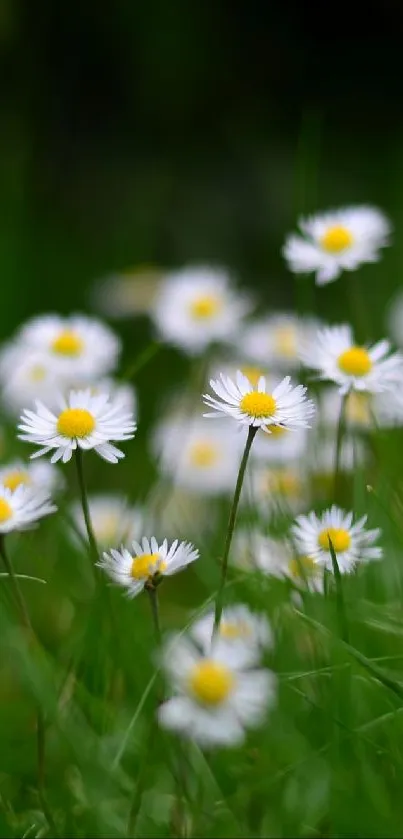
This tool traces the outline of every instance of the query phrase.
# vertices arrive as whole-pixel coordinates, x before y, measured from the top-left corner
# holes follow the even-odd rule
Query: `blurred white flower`
[[[275,538],[266,535],[256,528],[250,531],[245,530],[239,530],[234,539],[234,565],[246,571],[258,571],[267,576],[279,579],[290,579],[296,587],[313,591],[323,593],[323,569],[310,557],[296,551],[290,540]]]
[[[149,314],[151,310],[163,276],[162,270],[152,266],[141,265],[113,274],[96,284],[93,290],[92,297],[95,308],[104,313],[107,317],[120,318],[129,318],[135,315]]]
[[[303,509],[306,505],[308,490],[306,475],[301,467],[301,463],[297,461],[296,463],[287,463],[275,465],[253,463],[249,476],[249,485],[245,486],[243,501],[247,501],[250,507],[256,507],[262,516],[266,518],[277,513],[296,513]]]
[[[355,270],[360,264],[375,262],[380,258],[379,250],[389,244],[390,222],[383,213],[376,208],[368,206],[353,206],[315,215],[305,219],[301,218],[299,224],[302,235],[291,234],[287,238],[283,250],[283,254],[291,270],[297,273],[316,272],[316,285],[323,285],[335,280],[343,270]]]
[[[324,478],[333,476],[335,472],[336,460],[336,438],[328,436],[318,438],[312,446],[306,461],[306,468],[310,473]],[[368,450],[362,439],[349,435],[344,435],[340,448],[339,459],[339,467],[340,471],[347,473],[351,472],[365,464],[368,456]]]
[[[206,266],[197,266],[182,269],[166,276],[157,294],[151,315],[162,339],[179,347],[192,354],[202,353],[211,343],[228,341],[237,333],[241,320],[250,308],[248,299],[236,292],[231,283],[230,278],[225,270]]]
[[[296,369],[301,365],[300,355],[301,345],[307,345],[315,337],[320,326],[319,321],[311,317],[301,317],[288,313],[276,313],[247,324],[236,345],[246,357],[255,363],[265,365],[271,371],[280,369],[288,371]]]
[[[71,391],[67,398],[60,398],[59,402],[60,410],[55,414],[40,402],[36,402],[36,412],[29,410],[23,412],[18,429],[24,433],[19,435],[20,439],[41,446],[40,450],[30,457],[35,458],[55,450],[51,458],[52,464],[60,460],[64,463],[71,459],[74,450],[78,448],[85,450],[94,449],[105,460],[114,463],[125,456],[120,449],[112,445],[110,441],[123,441],[133,438],[136,428],[131,413],[122,408],[120,404],[109,399],[106,393],[94,397],[89,389],[80,391]]]
[[[92,526],[97,544],[103,549],[110,548],[115,545],[126,545],[139,538],[143,532],[144,518],[144,511],[137,506],[131,507],[126,498],[118,494],[101,494],[88,496],[89,509]],[[76,502],[70,506],[73,521],[81,534],[86,540],[87,534],[81,503]]]
[[[378,392],[390,390],[396,387],[396,381],[403,376],[403,356],[398,353],[390,354],[390,344],[384,339],[371,347],[359,346],[355,344],[352,329],[348,324],[321,329],[317,334],[316,340],[301,351],[301,358],[306,365],[318,371],[318,378],[333,381],[338,384],[341,394],[347,393],[351,390]]]
[[[31,463],[25,463],[19,460],[11,462],[7,465],[0,467],[0,484],[7,488],[13,492],[21,485],[29,487],[34,491],[38,490],[51,495],[62,487],[64,483],[64,479],[58,469],[50,463],[44,461]]]
[[[191,635],[204,654],[208,655],[211,649],[220,647],[229,662],[235,657],[235,662],[247,667],[258,663],[265,649],[273,645],[273,635],[268,621],[264,614],[252,612],[245,604],[237,604],[226,607],[223,611],[220,622],[215,633],[214,624],[215,615],[214,609],[193,623],[190,630]]]
[[[270,428],[270,435],[260,430],[255,438],[251,453],[252,459],[259,463],[267,463],[284,464],[292,461],[296,461],[301,458],[306,450],[308,441],[308,430],[305,428],[298,428],[291,430],[283,426],[278,426],[272,425]]]
[[[353,572],[358,563],[380,559],[382,555],[382,549],[372,545],[380,537],[381,529],[365,530],[367,516],[364,516],[353,524],[353,512],[347,513],[334,505],[319,516],[312,512],[308,515],[300,515],[291,529],[291,533],[299,550],[327,570],[332,571],[333,567],[330,549],[330,541],[333,547],[341,574]]]
[[[32,527],[39,519],[56,511],[56,507],[52,502],[47,492],[35,490],[22,484],[13,491],[0,484],[0,532],[2,534],[13,531],[21,531]]]
[[[392,389],[387,390],[387,395],[383,392],[375,393],[352,391],[347,395],[344,410],[344,420],[347,428],[353,430],[368,431],[378,428],[387,428],[403,425],[403,376],[401,382],[397,378]],[[327,387],[320,394],[318,405],[319,420],[323,425],[333,429],[337,426],[341,409],[342,395],[336,387]]]
[[[32,407],[37,399],[45,402],[51,409],[56,403],[56,395],[60,391],[61,383],[59,374],[54,368],[48,355],[42,352],[36,351],[15,342],[4,345],[0,353],[0,369],[1,399],[5,408],[10,414],[18,415],[24,407]]]
[[[143,538],[141,542],[133,541],[131,547],[131,552],[123,547],[119,550],[114,549],[104,553],[102,558],[97,564],[110,576],[113,581],[127,589],[127,596],[131,598],[136,596],[148,585],[153,585],[160,576],[170,576],[182,570],[199,557],[199,553],[191,543],[174,541],[170,547],[165,539],[160,545],[153,536],[150,540]]]
[[[227,648],[218,645],[207,655],[201,654],[190,640],[181,636],[176,636],[165,645],[163,652],[163,666],[176,694],[160,706],[158,714],[161,726],[179,733],[205,746],[228,746],[243,742],[245,728],[258,726],[263,722],[266,712],[275,701],[276,693],[276,680],[273,673],[267,670],[245,670],[242,652],[238,659],[234,651],[228,656]]]
[[[194,419],[179,416],[170,418],[160,423],[156,428],[152,442],[154,451],[158,457],[162,471],[171,477],[174,484],[200,494],[213,495],[231,492],[234,490],[241,454],[242,440],[232,426],[228,428],[212,426],[201,419]]]

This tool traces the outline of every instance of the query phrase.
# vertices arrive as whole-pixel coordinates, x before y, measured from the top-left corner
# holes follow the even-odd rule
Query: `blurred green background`
[[[285,233],[295,226],[297,213],[350,202],[376,203],[390,213],[398,229],[402,211],[403,162],[400,63],[402,8],[396,1],[367,3],[365,9],[344,0],[326,11],[297,1],[282,3],[191,0],[151,0],[147,3],[119,0],[112,3],[0,0],[0,38],[2,87],[0,259],[3,294],[0,315],[0,336],[6,337],[23,318],[42,309],[68,311],[89,307],[88,289],[96,278],[143,262],[175,267],[192,260],[228,263],[244,283],[259,286],[268,305],[293,305],[293,284],[279,253]],[[393,252],[387,253],[381,267],[365,266],[365,279],[376,307],[385,294],[385,274],[391,289],[399,283],[400,248],[398,236]],[[339,311],[340,286],[323,290],[319,304],[327,314],[331,300]]]

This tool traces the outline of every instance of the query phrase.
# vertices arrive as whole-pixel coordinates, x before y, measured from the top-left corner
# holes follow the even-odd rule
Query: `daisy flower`
[[[206,656],[188,639],[181,636],[176,636],[165,645],[162,656],[163,666],[175,692],[174,696],[161,705],[158,712],[160,725],[185,736],[205,746],[228,746],[241,743],[245,735],[245,728],[258,726],[262,723],[269,707],[274,703],[276,694],[276,681],[273,673],[267,670],[245,669],[243,651],[237,656],[234,649],[228,656],[228,648],[218,644]]]
[[[235,655],[235,661],[243,666],[251,666],[258,663],[265,648],[271,647],[273,643],[273,636],[269,623],[264,615],[253,613],[245,604],[237,604],[223,609],[220,623],[214,634],[214,626],[215,617],[214,609],[192,624],[190,631],[191,636],[205,655],[210,653],[212,646],[216,649],[220,645],[229,662]]]
[[[115,368],[120,351],[120,340],[108,327],[99,320],[81,315],[73,315],[66,317],[50,314],[33,318],[21,328],[17,336],[18,343],[34,351],[46,354],[54,370],[70,384],[74,382],[83,383],[106,374]]]
[[[383,392],[373,394],[365,391],[351,391],[346,397],[344,409],[344,416],[346,427],[353,431],[367,432],[376,428],[387,428],[403,425],[403,406],[402,389],[397,378],[394,388],[388,390],[387,395]],[[338,424],[341,408],[342,396],[337,388],[330,387],[321,392],[319,403],[319,414],[321,422],[334,430]]]
[[[241,453],[239,448],[242,443],[238,434],[231,428],[213,427],[207,424],[201,419],[192,420],[187,417],[173,417],[161,423],[156,429],[152,443],[154,451],[159,458],[162,471],[173,479],[176,485],[200,494],[215,495],[232,492],[235,485]]]
[[[271,369],[286,368],[287,370],[296,369],[300,366],[300,350],[302,344],[309,344],[310,340],[313,340],[320,326],[319,321],[312,318],[300,318],[288,313],[278,313],[257,320],[247,325],[241,335],[240,346],[245,356],[255,363],[266,365]]]
[[[324,285],[336,279],[343,270],[353,270],[363,263],[371,263],[380,260],[379,250],[389,244],[390,223],[383,213],[374,207],[358,206],[330,211],[300,220],[299,225],[302,235],[291,234],[287,238],[283,250],[283,255],[288,263],[290,269],[296,273],[316,272],[316,285]]]
[[[0,367],[1,401],[7,411],[13,415],[18,415],[24,407],[32,407],[36,399],[40,399],[51,407],[55,405],[55,397],[60,388],[61,383],[59,375],[52,365],[49,356],[42,352],[34,351],[30,348],[14,343],[9,343],[4,346],[0,354]]]
[[[4,534],[13,531],[19,531],[27,529],[33,526],[39,519],[56,511],[56,506],[52,503],[48,494],[39,490],[33,491],[31,488],[21,484],[14,491],[0,484],[0,533]]]
[[[31,463],[25,463],[21,461],[14,461],[7,465],[0,467],[0,484],[7,488],[13,492],[21,485],[29,487],[34,491],[38,490],[48,494],[52,494],[63,486],[64,481],[58,469],[54,466],[46,461]]]
[[[56,413],[51,412],[45,405],[38,401],[36,403],[36,412],[29,410],[23,412],[19,429],[23,433],[19,435],[20,439],[41,446],[40,450],[30,457],[35,458],[55,450],[51,458],[52,464],[60,460],[65,463],[71,459],[73,452],[78,448],[85,450],[94,449],[104,459],[114,464],[125,455],[119,449],[112,445],[110,441],[123,441],[133,438],[136,427],[131,415],[112,400],[105,393],[95,396],[88,390],[71,391],[66,398],[60,398],[59,403],[60,410]]]
[[[92,297],[94,307],[105,314],[109,318],[128,318],[137,315],[150,314],[159,287],[162,279],[162,271],[154,266],[140,265],[109,276],[97,283],[93,290]]]
[[[372,546],[380,535],[380,529],[366,530],[365,526],[368,516],[364,516],[353,524],[353,513],[347,513],[334,505],[319,517],[312,511],[308,516],[300,515],[293,526],[291,532],[297,546],[301,552],[311,558],[314,562],[332,572],[333,566],[330,551],[330,540],[336,555],[338,565],[341,573],[349,573],[353,571],[358,563],[380,559],[382,555],[382,548]]]
[[[261,514],[266,517],[276,513],[296,513],[305,508],[308,488],[306,478],[299,462],[275,465],[259,464],[255,462],[250,471],[250,484],[245,493],[250,507],[257,507]]]
[[[109,553],[104,551],[103,557],[97,564],[109,575],[114,582],[126,588],[128,597],[133,598],[146,587],[153,586],[161,577],[175,574],[183,569],[199,557],[198,550],[190,543],[175,540],[169,548],[166,539],[160,545],[153,536],[150,540],[143,538],[141,543],[132,541],[131,552],[123,547],[119,550],[112,549]]]
[[[143,529],[144,513],[139,507],[131,507],[125,497],[117,494],[102,494],[88,496],[89,511],[96,542],[103,550],[117,544],[128,544],[134,539],[139,537]],[[84,538],[88,538],[81,504],[77,503],[71,504],[71,516],[77,528]]]
[[[349,324],[324,328],[318,331],[316,341],[312,343],[301,352],[301,358],[307,366],[318,371],[318,378],[333,381],[338,385],[341,394],[345,394],[352,390],[362,391],[377,392],[393,389],[398,378],[402,376],[403,366],[403,356],[398,353],[390,354],[390,343],[386,340],[380,341],[371,347],[360,346],[355,343],[352,330]]]
[[[113,401],[117,405],[124,411],[132,414],[137,421],[138,407],[138,403],[136,390],[130,383],[117,381],[111,378],[104,378],[89,385],[92,395],[107,394]]]
[[[308,432],[306,428],[298,428],[291,430],[283,426],[278,426],[272,425],[270,429],[270,435],[263,432],[257,434],[251,453],[252,459],[259,463],[273,463],[277,465],[286,464],[299,459],[306,451],[308,439]]]
[[[234,539],[234,564],[243,570],[252,572],[257,571],[268,577],[273,577],[281,580],[290,579],[297,587],[323,593],[323,570],[312,558],[297,551],[290,540],[283,540],[267,536],[257,529],[250,530],[239,530]]]
[[[271,394],[266,392],[266,381],[264,377],[260,378],[256,387],[252,386],[248,378],[237,370],[235,381],[222,375],[219,380],[210,380],[210,385],[218,399],[207,394],[203,396],[204,402],[215,410],[203,416],[214,418],[223,414],[231,417],[241,424],[261,428],[267,433],[271,433],[271,426],[281,426],[288,429],[307,427],[309,418],[313,415],[315,409],[313,403],[305,398],[306,388],[301,385],[293,386],[289,376],[285,377],[274,389]]]
[[[167,275],[157,294],[152,313],[153,320],[162,339],[179,347],[192,354],[202,353],[208,345],[214,342],[228,341],[237,333],[241,320],[249,309],[249,303],[245,297],[238,294],[232,287],[229,276],[225,270],[202,266],[189,267]]]

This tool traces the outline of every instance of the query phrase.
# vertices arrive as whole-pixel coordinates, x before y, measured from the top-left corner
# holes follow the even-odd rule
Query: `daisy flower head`
[[[30,463],[25,463],[22,461],[13,461],[7,465],[0,467],[0,484],[13,492],[21,485],[31,488],[33,492],[40,491],[50,495],[59,490],[63,487],[64,481],[62,476],[57,468],[50,463],[45,461]]]
[[[218,644],[204,655],[190,639],[180,636],[175,636],[168,641],[162,653],[163,666],[174,691],[174,695],[160,706],[158,713],[160,725],[197,742],[203,747],[220,746],[229,746],[241,743],[244,739],[246,728],[259,726],[264,720],[267,711],[274,702],[276,695],[276,678],[269,670],[245,668],[244,650],[237,655],[234,649],[228,655],[228,647]]]
[[[250,485],[246,490],[247,502],[250,507],[258,509],[263,517],[268,518],[273,515],[284,513],[296,513],[305,508],[308,489],[306,475],[299,462],[278,464],[262,464],[255,461],[250,472]]]
[[[117,494],[100,494],[89,496],[88,501],[91,521],[96,541],[100,548],[107,549],[117,544],[127,545],[131,543],[133,539],[139,538],[143,530],[144,512],[138,507],[131,507],[125,497]],[[81,504],[77,503],[71,504],[71,514],[73,521],[81,535],[85,538],[87,533]]]
[[[92,395],[107,394],[113,400],[115,404],[120,406],[121,409],[133,415],[137,421],[138,405],[137,394],[135,388],[130,384],[126,382],[122,382],[109,378],[104,378],[89,385],[91,390]]]
[[[268,577],[273,577],[280,580],[290,579],[295,586],[314,592],[323,592],[323,570],[312,558],[297,551],[289,539],[271,538],[257,529],[250,532],[244,530],[238,531],[234,540],[234,563],[243,570],[256,571]]]
[[[123,547],[119,550],[113,549],[108,552],[104,552],[102,559],[97,563],[115,583],[126,588],[128,597],[133,598],[145,588],[153,587],[160,581],[161,577],[173,575],[182,570],[199,557],[199,552],[191,543],[175,540],[169,548],[167,540],[159,544],[153,536],[151,539],[143,538],[141,543],[133,540],[130,551]]]
[[[308,438],[308,432],[307,428],[298,428],[291,430],[281,425],[277,426],[273,425],[270,428],[270,434],[264,433],[259,433],[256,437],[251,453],[251,457],[259,464],[268,463],[279,465],[286,464],[297,460],[302,457],[307,448]]]
[[[354,432],[368,432],[376,428],[389,428],[403,425],[403,375],[400,383],[399,378],[395,381],[393,389],[389,389],[386,395],[383,391],[379,393],[371,393],[363,391],[350,391],[345,399],[344,410],[344,419],[346,428]],[[321,424],[332,429],[337,427],[341,408],[342,396],[337,388],[329,387],[322,391],[319,403],[319,413]]]
[[[228,607],[223,610],[220,622],[215,633],[214,630],[214,610],[210,611],[191,626],[190,633],[194,640],[206,656],[212,648],[223,647],[228,661],[235,657],[235,662],[244,666],[251,666],[259,662],[263,652],[273,644],[273,635],[268,621],[262,613],[258,614],[253,612],[244,604],[238,604]]]
[[[14,491],[3,485],[0,485],[0,533],[3,534],[13,531],[21,531],[33,527],[39,519],[56,511],[56,507],[51,501],[49,495],[45,492],[38,490],[34,490],[26,485],[20,484]]]
[[[74,382],[82,384],[108,373],[116,367],[120,351],[120,340],[109,328],[99,320],[81,315],[73,315],[66,317],[50,314],[33,318],[21,328],[17,337],[18,342],[32,351],[42,352],[46,355],[57,374],[70,384]]]
[[[235,484],[241,454],[240,449],[240,438],[235,430],[206,424],[202,419],[191,420],[187,417],[174,417],[160,423],[155,432],[153,442],[154,451],[159,458],[160,465],[163,472],[173,478],[175,485],[199,494],[214,496],[232,492]]]
[[[238,294],[232,286],[229,274],[223,269],[204,266],[186,268],[167,275],[156,296],[152,314],[155,325],[162,339],[177,346],[191,354],[201,354],[211,343],[228,341],[236,334],[242,319],[249,310],[250,304],[246,297]]]
[[[162,279],[162,271],[156,267],[147,265],[140,265],[111,275],[98,282],[93,290],[92,297],[95,308],[109,317],[116,318],[126,318],[150,313],[159,286]]]
[[[380,559],[382,555],[382,548],[373,545],[382,532],[378,529],[365,530],[367,515],[353,523],[353,513],[347,513],[334,505],[320,516],[312,512],[308,515],[300,515],[296,520],[291,530],[296,545],[302,554],[311,558],[314,562],[330,571],[334,570],[330,550],[330,542],[334,550],[339,568],[341,573],[351,573],[358,563]]]
[[[300,355],[301,344],[307,344],[315,336],[320,325],[318,320],[311,318],[300,318],[290,313],[277,313],[260,319],[248,324],[241,335],[241,348],[245,356],[255,363],[267,366],[271,369],[280,369],[293,370],[298,368],[301,364]]]
[[[376,208],[368,206],[353,206],[323,213],[299,220],[301,235],[292,234],[287,237],[283,250],[283,254],[291,270],[296,273],[316,273],[316,285],[323,285],[336,280],[343,270],[354,270],[364,263],[372,263],[379,260],[381,248],[389,244],[390,222],[382,212]]]
[[[60,376],[54,368],[48,355],[14,342],[6,344],[0,353],[0,369],[1,401],[8,413],[12,415],[18,415],[24,407],[32,407],[36,399],[44,401],[52,408],[55,403],[55,395],[60,389]]]
[[[306,388],[301,385],[293,386],[289,376],[285,377],[270,393],[266,392],[266,381],[264,377],[259,378],[256,388],[241,372],[237,371],[235,381],[222,375],[219,380],[210,380],[210,385],[217,397],[206,394],[203,397],[205,403],[214,410],[203,415],[209,418],[215,418],[223,414],[231,417],[241,424],[261,428],[267,433],[271,433],[272,426],[280,426],[287,429],[294,429],[308,426],[308,421],[313,414],[315,409],[312,401],[306,399]]]
[[[94,449],[106,461],[115,463],[124,456],[123,452],[111,444],[111,441],[122,441],[130,439],[134,436],[136,427],[131,413],[122,408],[119,402],[115,403],[106,393],[93,396],[90,389],[70,391],[67,397],[59,397],[59,411],[53,413],[42,402],[36,401],[36,411],[26,410],[22,413],[19,429],[22,433],[18,436],[24,441],[40,446],[39,450],[30,457],[35,458],[53,451],[51,464],[60,460],[64,463],[70,460],[74,451],[79,448],[83,450]]]
[[[367,391],[374,393],[393,389],[398,379],[402,377],[403,369],[403,356],[398,353],[390,353],[390,343],[386,340],[382,340],[371,347],[360,346],[355,343],[352,330],[349,324],[322,328],[317,334],[317,339],[301,351],[301,358],[305,364],[318,372],[318,378],[335,382],[338,386],[341,394],[346,394],[352,390]]]

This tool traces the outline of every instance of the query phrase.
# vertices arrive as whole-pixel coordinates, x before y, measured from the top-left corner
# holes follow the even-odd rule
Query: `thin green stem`
[[[334,473],[334,499],[337,503],[340,491],[341,467],[341,462],[342,446],[345,429],[345,413],[347,397],[348,395],[346,394],[342,396],[338,421],[337,425],[336,442]]]
[[[229,519],[221,566],[221,578],[217,593],[215,608],[214,627],[214,633],[219,625],[223,609],[224,590],[227,576],[229,555],[234,532],[239,502],[248,460],[253,441],[259,428],[253,426],[249,426],[247,439],[240,465],[235,488]]]
[[[37,723],[36,727],[37,735],[37,780],[38,796],[41,808],[50,828],[52,836],[57,837],[58,835],[57,829],[47,801],[45,790],[45,724],[43,714],[41,708],[37,705],[36,713],[37,717]],[[37,640],[33,629],[28,610],[22,591],[19,584],[18,576],[15,574],[12,562],[8,555],[5,545],[5,541],[4,534],[0,534],[0,552],[3,562],[12,584],[20,615],[21,624],[36,644]]]
[[[328,536],[329,546],[335,580],[338,617],[340,636],[345,643],[349,643],[349,633],[348,624],[343,591],[342,576],[338,564],[336,554],[330,536]]]
[[[161,630],[159,614],[159,609],[158,592],[156,587],[151,586],[147,588],[152,615],[155,634],[157,645],[159,647],[161,643]]]
[[[122,376],[122,380],[129,381],[135,378],[135,377],[159,352],[162,346],[159,342],[154,342],[145,348],[134,360],[128,367]]]
[[[83,461],[83,454],[81,449],[78,446],[75,452],[75,459],[79,486],[84,520],[87,533],[90,550],[95,562],[98,561],[99,554],[97,545],[92,525],[84,476]]]

